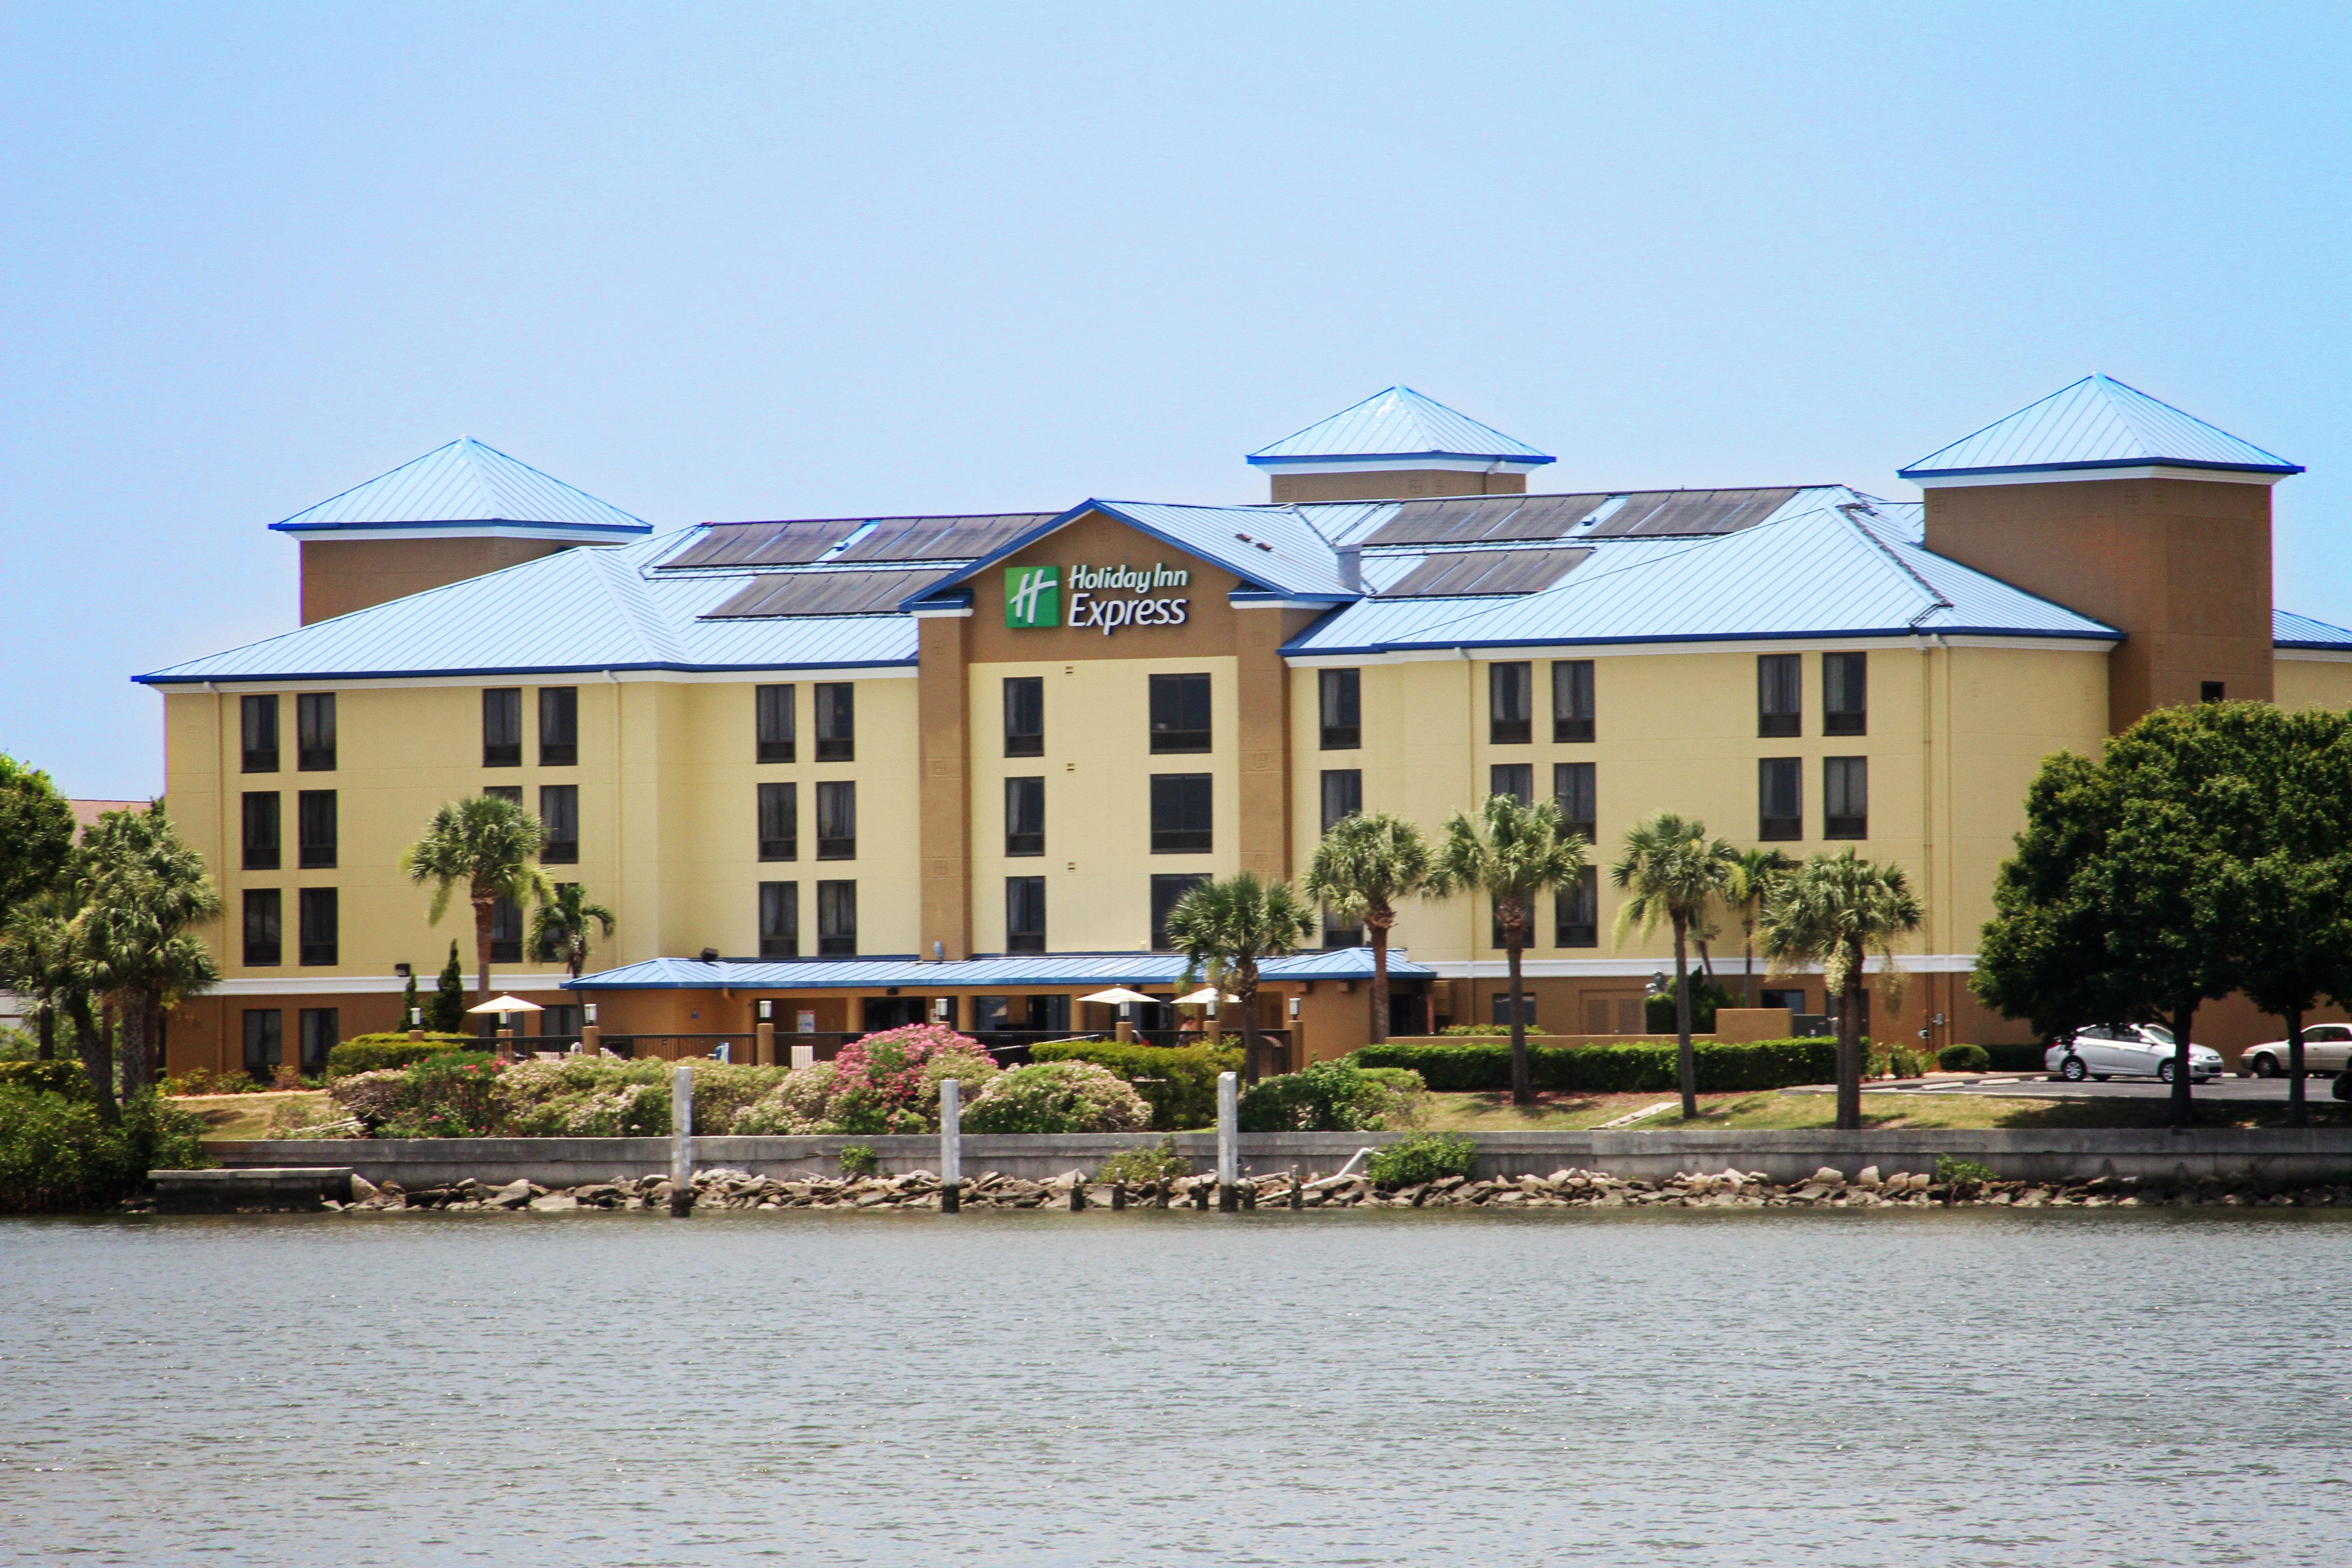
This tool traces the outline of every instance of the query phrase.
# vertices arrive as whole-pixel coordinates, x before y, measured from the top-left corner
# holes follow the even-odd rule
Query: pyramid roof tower
[[[373,535],[443,532],[541,538],[571,542],[616,542],[651,533],[652,525],[467,436],[461,437],[271,526],[275,531],[301,535],[352,536],[361,531]]]
[[[1939,483],[2031,482],[2035,476],[2136,477],[2117,470],[2146,470],[2139,477],[2154,477],[2157,469],[2201,471],[2215,478],[2226,473],[2277,478],[2305,471],[2303,468],[2107,376],[2094,374],[1899,470],[1901,477],[1930,488]]]
[[[1525,493],[1527,473],[1556,458],[1408,387],[1396,384],[1248,456],[1247,462],[1270,475],[1275,501],[1286,502],[1488,493]]]

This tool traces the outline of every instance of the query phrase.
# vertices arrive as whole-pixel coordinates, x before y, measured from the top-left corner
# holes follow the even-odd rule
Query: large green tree
[[[1387,1040],[1389,1019],[1389,945],[1399,900],[1417,894],[1426,885],[1433,867],[1430,847],[1417,825],[1389,813],[1347,816],[1327,831],[1313,854],[1306,880],[1306,895],[1344,917],[1360,921],[1367,929],[1375,963],[1370,999],[1370,1038],[1375,1044]]]
[[[1244,1047],[1244,1075],[1250,1083],[1258,1081],[1262,1037],[1258,1008],[1262,961],[1293,952],[1314,928],[1317,906],[1286,882],[1265,882],[1247,872],[1233,878],[1197,884],[1179,897],[1167,916],[1167,935],[1192,969],[1237,999]]]
[[[1464,892],[1484,894],[1490,901],[1507,957],[1513,1103],[1530,1106],[1535,1100],[1526,1038],[1522,953],[1532,937],[1535,907],[1543,893],[1557,890],[1575,879],[1588,863],[1584,838],[1569,831],[1555,801],[1524,804],[1512,795],[1496,794],[1486,798],[1475,816],[1457,811],[1448,820],[1426,886],[1431,895],[1443,898]]]
[[[75,853],[74,878],[82,906],[74,921],[77,956],[90,991],[111,997],[122,1022],[121,1087],[126,1100],[151,1086],[165,1012],[173,1003],[215,984],[220,973],[209,950],[189,929],[215,920],[223,905],[198,854],[180,840],[161,804],[142,810],[103,813]]]
[[[1826,989],[1840,997],[1837,1057],[1836,1117],[1840,1130],[1861,1129],[1860,1083],[1863,1062],[1860,1013],[1866,984],[1865,960],[1874,952],[1881,957],[1890,1005],[1899,980],[1893,943],[1920,928],[1925,914],[1901,868],[1862,858],[1852,845],[1839,853],[1812,856],[1777,885],[1759,921],[1764,950],[1777,966],[1822,963]]]
[[[68,890],[62,887],[15,907],[0,937],[0,984],[32,1002],[37,1010],[42,1059],[54,1059],[54,1026],[60,1019],[67,1025],[89,1081],[95,1103],[110,1120],[114,1110],[112,1056],[95,1019],[95,1005],[80,959],[74,920],[76,906]]]
[[[501,898],[520,904],[537,902],[552,895],[552,881],[536,860],[544,842],[541,819],[518,804],[492,796],[473,796],[443,805],[436,812],[422,838],[402,854],[400,868],[414,883],[435,885],[429,920],[437,924],[454,894],[461,886],[472,910],[478,961],[478,1004],[491,999],[492,932],[496,906]]]
[[[1633,931],[1651,932],[1663,923],[1670,927],[1674,949],[1678,1082],[1685,1120],[1697,1116],[1688,957],[1690,936],[1695,928],[1704,929],[1709,904],[1730,894],[1737,873],[1738,853],[1727,841],[1708,837],[1704,822],[1662,812],[1641,822],[1628,832],[1622,855],[1610,870],[1612,884],[1625,893],[1615,921],[1614,938],[1620,944]]]
[[[0,926],[18,906],[54,889],[62,874],[74,842],[75,824],[69,805],[58,793],[47,773],[0,752]]]

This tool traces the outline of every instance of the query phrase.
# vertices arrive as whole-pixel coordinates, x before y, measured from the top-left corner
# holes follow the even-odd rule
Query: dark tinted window
[[[1005,813],[1004,852],[1009,857],[1042,856],[1045,851],[1045,801],[1043,777],[1015,777],[1005,780],[1004,809]]]
[[[240,700],[240,718],[242,753],[242,771],[248,773],[270,773],[279,771],[278,699],[276,695],[247,695]]]
[[[2226,683],[2222,681],[2214,681],[2210,680],[2200,682],[2200,702],[2219,702],[2226,700]]]
[[[282,1061],[282,1013],[275,1009],[245,1010],[243,1016],[243,1054],[245,1069],[253,1078],[267,1081]]]
[[[1801,839],[1801,760],[1794,758],[1769,758],[1759,760],[1759,824],[1758,838],[1768,841]]]
[[[487,689],[482,695],[482,725],[483,765],[487,767],[520,767],[522,760],[522,694],[520,689]]]
[[[576,864],[579,858],[578,785],[546,785],[539,791],[539,812],[544,834],[541,860],[550,864]]]
[[[578,718],[577,688],[541,688],[539,692],[539,713],[540,730],[539,760],[542,766],[576,765],[578,752]]]
[[[1360,671],[1354,669],[1325,669],[1318,672],[1321,749],[1358,749],[1360,744]]]
[[[299,867],[305,868],[335,868],[338,863],[338,821],[337,793],[333,791],[303,791],[298,793],[298,830]]]
[[[1510,796],[1523,805],[1533,804],[1533,765],[1528,763],[1490,765],[1490,794]]]
[[[509,785],[488,785],[484,787],[482,794],[487,798],[502,800],[517,805],[522,805],[522,787],[519,784]]]
[[[849,683],[818,683],[813,688],[815,709],[816,738],[815,757],[818,762],[855,760],[854,687]]]
[[[793,763],[796,759],[796,717],[795,687],[790,685],[760,685],[756,689],[756,756],[759,763]]]
[[[1149,678],[1150,750],[1155,752],[1204,752],[1211,750],[1211,678],[1205,674],[1154,675]]]
[[[1503,662],[1489,666],[1490,706],[1490,742],[1498,744],[1528,743],[1532,737],[1531,707],[1531,664],[1525,662]]]
[[[1824,837],[1835,839],[1864,839],[1868,837],[1868,804],[1867,759],[1863,757],[1832,757],[1823,760],[1824,800]]]
[[[1596,764],[1590,763],[1556,763],[1554,769],[1554,796],[1569,832],[1580,835],[1588,843],[1597,842]]]
[[[299,893],[299,961],[302,965],[332,965],[339,963],[339,898],[337,889],[301,889]]]
[[[768,959],[796,958],[800,955],[798,882],[792,881],[769,881],[759,883],[759,956]]]
[[[493,903],[491,928],[491,963],[513,965],[521,963],[524,935],[524,910],[518,901],[501,897]]]
[[[243,896],[243,963],[248,966],[272,966],[282,963],[282,893],[278,889],[247,889]]]
[[[280,797],[278,792],[247,792],[242,795],[242,867],[246,869],[278,869],[281,863]]]
[[[339,1008],[300,1009],[299,1015],[299,1071],[306,1077],[322,1077],[326,1069],[328,1052],[341,1041]]]
[[[1339,949],[1363,945],[1365,939],[1364,928],[1360,921],[1350,921],[1339,914],[1328,905],[1321,909],[1321,942],[1324,949]]]
[[[1593,680],[1593,660],[1562,660],[1552,663],[1553,698],[1553,738],[1556,742],[1590,742],[1595,739]]]
[[[1822,659],[1823,709],[1823,733],[1830,735],[1860,735],[1867,732],[1867,655],[1858,652],[1824,654]]]
[[[333,771],[337,765],[336,697],[331,693],[307,693],[297,697],[298,764],[299,771]]]
[[[856,784],[849,782],[828,782],[816,784],[816,810],[817,859],[854,859],[856,855]]]
[[[1507,1026],[1512,1020],[1511,998],[1508,991],[1496,994],[1492,999],[1492,1021],[1497,1025]],[[1535,995],[1522,991],[1518,997],[1519,1020],[1525,1028],[1532,1032],[1537,1026],[1537,1003]]]
[[[762,861],[790,861],[797,859],[797,784],[791,783],[770,783],[757,785],[758,857]]]
[[[1357,769],[1322,770],[1320,780],[1321,830],[1327,834],[1338,822],[1349,816],[1360,814],[1362,809],[1361,771]]]
[[[1040,756],[1044,752],[1043,678],[1039,677],[1006,678],[1003,687],[1004,756]]]
[[[1206,853],[1212,850],[1212,775],[1203,773],[1150,775],[1150,847],[1152,853]]]
[[[1006,952],[1045,952],[1045,879],[1036,876],[1006,878]]]
[[[1150,943],[1154,951],[1169,951],[1172,946],[1167,932],[1168,913],[1186,891],[1210,879],[1205,874],[1187,873],[1170,875],[1153,875],[1150,879]]]
[[[849,880],[824,881],[817,883],[818,956],[855,956],[857,949],[857,918],[856,882]]]
[[[1598,941],[1597,868],[1585,867],[1571,883],[1557,890],[1555,897],[1555,945],[1562,947],[1597,947]]]
[[[1759,735],[1766,737],[1792,737],[1801,734],[1801,656],[1792,654],[1758,656]]]

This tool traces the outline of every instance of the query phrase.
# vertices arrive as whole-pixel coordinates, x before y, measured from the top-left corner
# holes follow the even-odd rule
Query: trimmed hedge
[[[1944,1071],[1979,1072],[1990,1070],[1991,1058],[1984,1047],[1968,1043],[1956,1043],[1945,1047],[1936,1054],[1937,1064]]]
[[[1152,1108],[1151,1130],[1171,1131],[1214,1126],[1216,1118],[1216,1079],[1222,1071],[1243,1069],[1242,1052],[1237,1048],[1206,1047],[1160,1047],[1108,1041],[1074,1040],[1036,1045],[1030,1051],[1032,1062],[1082,1060],[1104,1066],[1127,1080]]]
[[[1677,1087],[1676,1047],[1673,1043],[1641,1042],[1621,1045],[1572,1047],[1528,1047],[1533,1086],[1539,1090],[1598,1093],[1672,1091]],[[1700,1092],[1735,1092],[1830,1082],[1834,1079],[1836,1045],[1833,1039],[1781,1039],[1749,1043],[1693,1042]],[[1446,1046],[1381,1045],[1361,1047],[1349,1058],[1360,1067],[1397,1067],[1419,1071],[1431,1091],[1507,1091],[1510,1082],[1510,1052],[1507,1043]]]
[[[405,1032],[363,1035],[341,1042],[329,1049],[325,1077],[328,1080],[368,1071],[407,1068],[425,1059],[460,1050],[479,1050],[483,1043],[478,1037],[427,1033],[423,1042],[412,1041]]]
[[[88,1070],[79,1059],[26,1060],[0,1061],[0,1088],[13,1088],[56,1094],[70,1099],[86,1100],[91,1097]]]

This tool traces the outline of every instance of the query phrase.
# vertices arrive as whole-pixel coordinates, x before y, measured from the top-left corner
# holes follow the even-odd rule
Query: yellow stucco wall
[[[2339,710],[2352,709],[2352,661],[2296,658],[2282,650],[2274,666],[2274,700],[2284,708],[2324,707]]]

